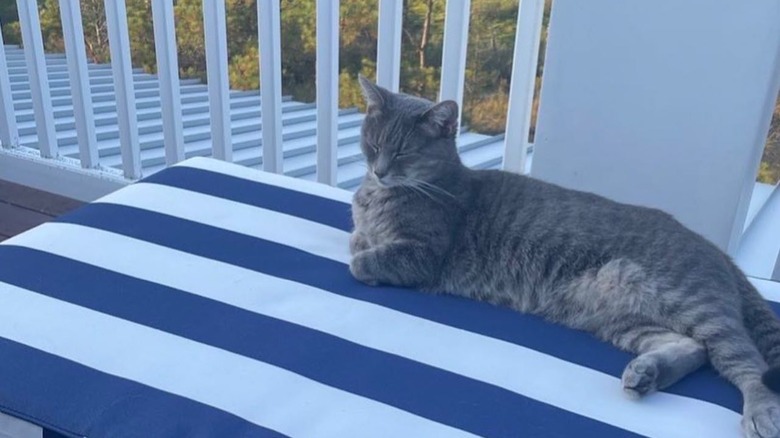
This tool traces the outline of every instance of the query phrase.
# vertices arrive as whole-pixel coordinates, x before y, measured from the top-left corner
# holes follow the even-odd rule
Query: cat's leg
[[[628,314],[600,326],[595,333],[600,337],[611,342],[621,349],[638,354],[626,367],[622,376],[622,383],[625,391],[633,397],[638,397],[670,386],[703,365],[707,360],[706,350],[702,344],[689,337],[682,335],[662,326],[650,319],[640,315]]]
[[[691,338],[672,332],[656,334],[646,341],[646,345],[641,353],[627,365],[622,375],[622,383],[625,391],[631,396],[637,398],[655,391],[667,388],[706,363],[707,357],[706,351],[703,345]]]
[[[768,367],[762,356],[747,332],[740,317],[733,312],[722,310],[719,314],[711,316],[692,326],[692,336],[705,345],[712,365],[720,374],[739,388],[743,396],[743,414],[742,425],[745,436],[752,438],[780,438],[780,398],[761,382],[761,377]]]
[[[350,271],[356,279],[369,285],[384,284],[403,286],[421,286],[431,284],[438,265],[434,262],[438,259],[428,246],[416,242],[406,241],[400,241],[386,244],[378,245],[358,253],[352,259],[350,265]]]
[[[350,235],[350,254],[354,255],[360,252],[367,250],[370,246],[368,239],[363,232],[356,230]]]

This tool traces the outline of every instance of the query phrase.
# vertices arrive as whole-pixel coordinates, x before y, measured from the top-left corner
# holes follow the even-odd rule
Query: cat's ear
[[[364,97],[365,98],[369,113],[373,111],[380,110],[385,106],[388,98],[388,91],[378,86],[361,74],[358,75],[358,76]]]
[[[454,138],[458,128],[458,107],[457,103],[451,100],[446,100],[431,107],[420,116],[419,121],[420,127],[429,135],[435,137]]]

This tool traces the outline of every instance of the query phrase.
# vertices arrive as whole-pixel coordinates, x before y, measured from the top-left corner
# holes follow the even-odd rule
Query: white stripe
[[[95,202],[125,205],[178,217],[208,225],[222,228],[250,236],[298,248],[316,255],[331,258],[348,264],[350,257],[348,247],[341,243],[348,238],[349,233],[315,222],[289,215],[174,187],[147,183],[138,183],[108,195]],[[310,239],[314,235],[320,239]],[[290,233],[294,229],[300,232]]]
[[[43,431],[41,427],[0,412],[0,438],[43,438]]]
[[[161,331],[93,311],[0,282],[0,336],[10,339],[113,375],[132,380],[230,412],[249,421],[295,437],[408,436],[411,431],[418,436],[467,436],[467,433],[439,424],[390,406],[324,385],[283,369]]]
[[[243,166],[202,157],[194,157],[177,164],[176,167],[187,167],[209,171],[238,178],[292,190],[350,204],[354,193],[345,190],[323,184],[271,173],[263,172]]]
[[[619,379],[524,347],[423,319],[377,305],[336,295],[316,288],[115,234],[78,225],[50,223],[41,226],[34,232],[13,238],[13,244],[38,249],[174,288],[328,333],[368,347],[405,357],[513,391],[560,408],[645,435],[666,437],[683,436],[731,436],[738,431],[739,415],[720,406],[685,397],[664,393],[656,394],[638,403],[623,397]],[[84,250],[83,242],[90,242],[88,251]],[[287,232],[298,234],[298,230],[287,228]],[[346,239],[340,238],[340,244],[347,245]]]

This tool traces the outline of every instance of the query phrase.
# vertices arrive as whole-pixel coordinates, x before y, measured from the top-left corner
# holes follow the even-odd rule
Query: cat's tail
[[[762,377],[762,382],[773,391],[780,393],[780,321],[766,301],[744,276],[740,275],[739,285],[743,306],[743,317],[744,325],[769,367]]]

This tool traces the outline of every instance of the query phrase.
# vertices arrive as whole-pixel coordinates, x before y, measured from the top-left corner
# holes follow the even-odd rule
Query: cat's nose
[[[381,179],[385,176],[387,175],[387,170],[374,168],[373,171],[374,175],[379,179]]]

